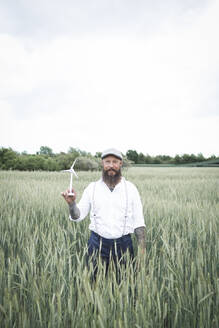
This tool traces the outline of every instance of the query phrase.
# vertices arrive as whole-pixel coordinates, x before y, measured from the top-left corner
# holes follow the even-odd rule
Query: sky
[[[202,154],[206,157],[213,155],[219,156],[218,136],[219,120],[219,47],[218,39],[219,23],[219,1],[214,0],[68,0],[2,0],[0,4],[0,147],[9,147],[20,152],[36,153],[43,146],[48,146],[55,152],[67,151],[71,147],[94,153],[113,147],[121,150],[124,154],[130,149],[150,155]]]

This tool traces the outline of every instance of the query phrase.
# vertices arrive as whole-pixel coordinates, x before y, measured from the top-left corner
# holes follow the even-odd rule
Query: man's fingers
[[[65,191],[66,192],[61,192],[61,195],[66,199],[68,196],[68,190],[67,192]]]
[[[73,188],[72,190],[73,196],[71,193],[69,196],[70,191],[69,189],[64,192],[61,192],[61,194],[65,200],[69,203],[70,203],[76,199],[76,194]]]

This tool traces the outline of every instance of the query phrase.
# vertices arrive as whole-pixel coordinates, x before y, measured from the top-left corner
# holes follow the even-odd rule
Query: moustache
[[[118,172],[118,171],[112,168],[109,169],[105,171],[107,172],[112,171],[116,173]]]

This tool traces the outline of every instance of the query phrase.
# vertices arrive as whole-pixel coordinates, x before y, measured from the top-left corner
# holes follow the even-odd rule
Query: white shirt
[[[134,184],[122,178],[120,183],[116,185],[112,192],[102,179],[95,182],[90,183],[84,191],[80,201],[77,205],[80,211],[80,217],[76,220],[72,221],[78,222],[82,221],[88,214],[90,211],[90,218],[91,222],[88,228],[101,236],[108,239],[115,239],[127,234],[132,233],[138,227],[145,226],[142,205],[139,193]],[[70,220],[72,220],[70,215]]]

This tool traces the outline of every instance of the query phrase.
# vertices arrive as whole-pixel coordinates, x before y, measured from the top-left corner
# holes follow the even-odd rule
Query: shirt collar
[[[122,175],[121,180],[115,187],[114,190],[119,188],[124,181],[125,179]],[[104,183],[102,176],[99,181],[108,187],[105,182]]]

